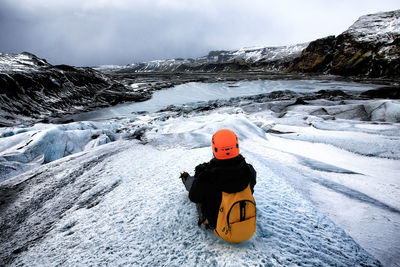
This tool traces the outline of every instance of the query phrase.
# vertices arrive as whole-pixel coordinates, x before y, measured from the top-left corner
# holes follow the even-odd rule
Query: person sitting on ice
[[[189,199],[195,203],[199,217],[198,223],[199,227],[203,224],[206,229],[212,229],[215,234],[232,243],[239,243],[251,237],[255,231],[255,203],[252,195],[254,191],[254,187],[256,183],[256,172],[251,164],[246,163],[245,159],[239,152],[239,146],[238,139],[234,132],[227,129],[223,129],[216,132],[212,138],[212,149],[214,157],[209,162],[203,163],[195,167],[195,176],[190,176],[187,172],[183,172],[180,177],[186,188],[189,193]],[[228,232],[234,222],[229,225],[229,220],[234,220],[235,209],[239,210],[236,221],[241,222],[243,228],[253,228],[249,237],[240,237],[235,242],[235,238],[229,240],[223,237],[221,231]],[[229,204],[229,197],[234,197],[236,203]],[[222,201],[230,207],[223,207]],[[251,217],[250,227],[247,224]],[[221,225],[227,222],[228,221],[228,226]],[[237,208],[231,208],[237,203]],[[232,217],[227,220],[225,216]],[[247,211],[250,207],[253,211]],[[249,206],[252,203],[254,207]],[[240,221],[246,221],[246,224]]]

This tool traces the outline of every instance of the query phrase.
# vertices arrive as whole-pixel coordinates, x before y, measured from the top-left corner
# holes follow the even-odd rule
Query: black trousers
[[[206,219],[202,212],[202,208],[200,203],[196,203],[196,209],[198,214],[199,220],[198,225],[199,223],[199,227]],[[193,176],[189,176],[186,180],[184,184],[187,191],[189,192],[192,186],[195,179],[195,177]]]

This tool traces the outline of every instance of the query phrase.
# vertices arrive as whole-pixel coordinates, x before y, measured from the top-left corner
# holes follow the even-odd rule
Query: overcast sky
[[[300,0],[186,0],[0,0],[0,52],[9,53],[31,52],[42,58],[46,58],[52,64],[67,64],[79,66],[90,66],[104,64],[115,64],[124,65],[129,63],[171,58],[193,58],[205,55],[211,50],[227,50],[253,46],[265,46],[286,45],[310,41],[330,35],[337,35],[346,30],[359,16],[371,13],[400,9],[400,2],[396,0],[336,0],[332,1]]]

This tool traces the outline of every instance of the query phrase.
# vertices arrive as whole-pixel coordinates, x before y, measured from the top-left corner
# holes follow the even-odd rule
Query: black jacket
[[[211,228],[215,228],[219,209],[222,197],[222,192],[233,193],[243,191],[249,183],[253,193],[256,182],[256,173],[252,165],[246,163],[245,159],[242,155],[238,155],[237,157],[225,160],[219,160],[214,158],[209,162],[198,165],[195,169],[195,179],[189,193],[189,199],[193,202],[201,204],[202,212],[206,217]]]

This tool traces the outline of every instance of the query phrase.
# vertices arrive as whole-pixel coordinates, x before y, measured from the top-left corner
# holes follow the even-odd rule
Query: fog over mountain
[[[183,58],[195,58],[205,55],[212,50],[229,50],[252,46],[280,46],[307,42],[330,35],[337,35],[341,33],[359,17],[366,14],[399,9],[398,1],[337,1],[330,3],[315,0],[306,2],[292,1],[267,2],[259,0],[243,1],[166,1],[162,0],[150,1],[137,0],[133,1],[120,0],[116,1],[59,1],[41,0],[37,1],[19,0],[2,0],[0,6],[0,53],[19,53],[26,51],[47,59],[51,64],[66,64],[80,66],[89,66],[107,64],[125,65],[134,62],[144,62],[156,59]]]

